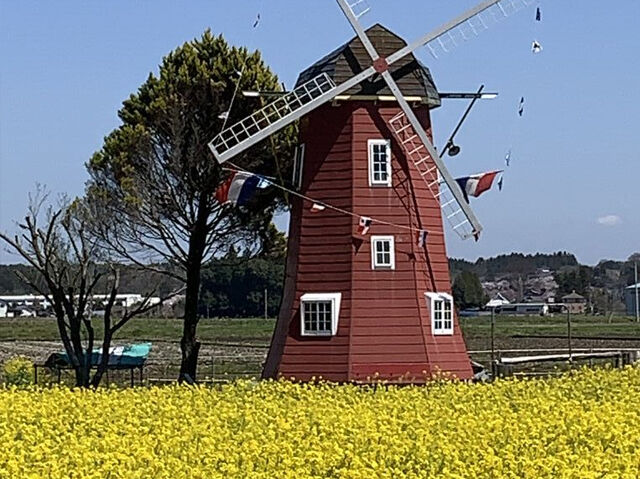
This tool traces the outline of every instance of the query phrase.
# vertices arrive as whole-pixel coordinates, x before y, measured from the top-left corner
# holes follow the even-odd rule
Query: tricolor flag
[[[542,52],[543,48],[541,44],[537,41],[535,39],[532,44],[532,52],[535,54]]]
[[[462,191],[467,202],[469,201],[468,196],[478,197],[484,192],[490,189],[495,178],[501,171],[495,171],[455,179]]]
[[[358,233],[362,235],[366,235],[368,232],[370,228],[372,220],[368,217],[360,217],[358,228]]]
[[[518,112],[519,116],[522,117],[524,112],[525,98],[523,97],[522,96],[519,103]]]
[[[419,248],[423,248],[425,246],[427,238],[428,232],[425,230],[420,230],[418,233],[417,239],[417,243]]]
[[[310,209],[311,212],[314,213],[320,212],[325,210],[326,207],[323,205],[319,203],[313,203],[313,204]]]
[[[250,173],[244,172],[234,171],[228,179],[216,190],[215,195],[218,202],[222,204],[231,204],[234,206],[241,206],[245,205],[255,192],[256,188],[265,188],[269,183],[261,177]]]

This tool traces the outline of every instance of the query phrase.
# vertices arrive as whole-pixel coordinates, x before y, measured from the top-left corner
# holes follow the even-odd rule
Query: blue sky
[[[512,166],[506,171],[503,192],[491,191],[471,202],[486,230],[478,244],[448,236],[449,255],[471,259],[518,251],[527,253],[566,250],[575,253],[580,261],[593,264],[602,258],[623,259],[640,249],[638,114],[640,103],[639,33],[640,2],[627,0],[613,4],[599,1],[562,2],[539,1],[544,21],[534,23],[534,8],[527,9],[436,61],[423,50],[417,55],[430,66],[440,91],[474,91],[482,83],[501,97],[477,105],[457,139],[463,153],[447,162],[455,176],[501,168],[505,152],[512,147]],[[231,0],[181,1],[156,0],[64,1],[0,0],[0,229],[10,232],[27,207],[27,193],[38,181],[57,193],[81,194],[86,176],[83,164],[100,145],[103,137],[119,123],[116,113],[122,101],[141,84],[169,50],[201,34],[207,28],[224,35],[231,43],[261,50],[267,62],[289,87],[300,71],[354,35],[333,0]],[[369,0],[371,12],[361,19],[368,26],[378,21],[410,41],[474,4],[474,0]],[[449,100],[434,115],[436,145],[443,144],[465,107],[464,102]],[[535,37],[544,47],[543,53],[534,56],[529,49]],[[527,98],[523,118],[516,115],[520,96]],[[0,262],[13,262],[17,258],[1,251]],[[257,29],[250,28],[258,12],[263,20]]]

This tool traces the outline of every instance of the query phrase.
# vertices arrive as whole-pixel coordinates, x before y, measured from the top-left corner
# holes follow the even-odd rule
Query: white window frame
[[[432,335],[453,335],[454,329],[454,307],[452,295],[445,293],[427,292],[425,295],[431,319]],[[441,312],[437,306],[440,301],[442,304]],[[446,305],[450,305],[448,311]],[[437,316],[439,312],[441,316]]]
[[[384,139],[372,139],[368,141],[369,186],[382,186],[391,187],[392,183],[391,156],[391,144],[390,140]],[[386,147],[386,160],[387,176],[386,180],[376,180],[374,177],[374,146],[379,146],[381,145]]]
[[[341,298],[341,293],[304,293],[300,299],[300,318],[301,336],[335,336],[337,333],[339,318]],[[305,310],[306,304],[315,302],[331,302],[331,331],[307,331],[305,325]]]
[[[302,186],[304,163],[306,146],[305,143],[301,143],[295,149],[293,170],[292,177],[292,184],[296,190],[301,190]]]
[[[394,236],[371,236],[371,262],[373,270],[395,270],[395,243]],[[390,263],[379,263],[377,255],[377,244],[381,242],[389,242],[390,248],[389,255],[390,253]]]

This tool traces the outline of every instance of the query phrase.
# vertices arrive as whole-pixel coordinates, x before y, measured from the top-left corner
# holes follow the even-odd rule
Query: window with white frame
[[[391,154],[390,141],[388,140],[383,139],[379,140],[368,140],[369,178],[369,182],[370,186],[391,186]]]
[[[332,336],[337,334],[338,321],[339,317],[341,297],[341,293],[306,293],[301,296],[301,306],[300,310],[301,328],[301,334],[304,336]]]
[[[395,269],[395,259],[394,236],[372,236],[371,239],[372,265],[372,269]]]
[[[294,160],[292,182],[293,185],[296,190],[300,190],[302,186],[303,170],[304,166],[305,148],[305,144],[303,143],[298,145],[295,151]]]
[[[431,317],[432,333],[435,335],[453,335],[453,297],[447,293],[425,293]]]

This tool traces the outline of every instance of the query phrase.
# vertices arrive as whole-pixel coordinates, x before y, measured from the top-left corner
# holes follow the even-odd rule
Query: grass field
[[[201,319],[198,329],[198,333],[202,342],[254,342],[260,345],[266,344],[270,339],[276,320],[268,319],[247,318],[249,319]],[[59,337],[55,320],[48,318],[12,318],[10,319],[0,319],[0,341],[26,340],[31,341],[56,341]],[[129,340],[172,341],[178,341],[182,333],[182,321],[178,319],[135,318],[122,328],[117,337]],[[96,321],[96,336],[100,337],[102,330],[100,322]]]
[[[275,319],[248,318],[246,319],[201,319],[197,332],[202,342],[241,342],[267,346],[275,324]],[[506,338],[515,335],[565,335],[567,331],[567,319],[563,314],[552,317],[526,316],[495,316],[495,338]],[[640,338],[640,323],[635,323],[631,318],[614,317],[610,323],[605,317],[595,316],[574,315],[571,319],[573,337],[586,336],[602,336],[611,337]],[[0,341],[26,340],[31,341],[56,341],[58,337],[57,327],[54,319],[44,318],[13,318],[0,320]],[[118,334],[119,338],[131,340],[178,341],[182,331],[182,321],[178,319],[137,318],[130,321]],[[489,316],[461,318],[460,322],[466,339],[486,338],[490,336],[491,321]],[[97,337],[101,334],[100,322],[96,322]]]

